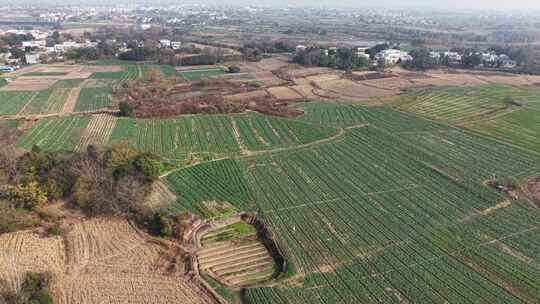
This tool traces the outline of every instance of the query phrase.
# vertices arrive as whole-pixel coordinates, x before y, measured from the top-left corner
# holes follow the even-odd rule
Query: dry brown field
[[[21,232],[4,234],[0,238],[0,289],[4,291],[16,291],[21,285],[23,277],[27,271],[40,272],[50,272],[52,276],[51,293],[56,303],[65,304],[130,303],[215,303],[214,299],[196,280],[190,279],[184,273],[183,266],[177,264],[176,256],[169,248],[152,241],[150,237],[134,228],[126,220],[112,219],[94,219],[71,224],[63,228],[68,231],[61,237],[42,237],[32,232]]]
[[[272,87],[267,89],[269,93],[279,100],[291,100],[300,99],[304,97],[294,90],[288,87]]]

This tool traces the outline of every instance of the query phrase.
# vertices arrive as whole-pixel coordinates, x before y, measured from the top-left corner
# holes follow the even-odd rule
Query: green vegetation
[[[529,103],[537,103],[540,89],[531,87],[524,88],[520,88],[500,86],[488,86],[468,87],[447,87],[432,89],[417,90],[401,98],[397,105],[399,109],[415,113],[429,118],[447,121],[453,123],[466,123],[472,120],[476,120],[499,114],[512,109],[512,107],[519,107],[517,104],[525,105]],[[508,96],[512,98],[516,101],[515,105],[509,104],[507,100]]]
[[[36,92],[26,91],[2,91],[0,94],[0,115],[14,115],[20,112],[27,103],[35,96]]]
[[[232,224],[213,231],[209,233],[204,235],[201,239],[203,246],[210,243],[228,241],[235,239],[239,239],[243,237],[256,234],[256,228],[244,222],[238,222],[233,224]]]
[[[393,287],[399,288],[399,296],[415,302],[438,303],[443,301],[462,303],[472,299],[483,299],[495,303],[518,303],[525,299],[539,299],[536,281],[540,276],[540,271],[509,255],[497,250],[497,245],[486,241],[501,238],[504,245],[535,242],[534,228],[538,211],[522,200],[515,201],[509,206],[487,215],[479,215],[477,210],[485,210],[505,200],[505,196],[486,187],[481,183],[491,176],[515,176],[521,180],[539,170],[540,158],[496,142],[442,126],[433,127],[433,123],[405,115],[401,116],[404,132],[395,132],[394,123],[395,113],[381,108],[362,108],[362,112],[379,118],[371,120],[369,127],[348,130],[345,141],[321,146],[315,149],[264,157],[248,161],[248,176],[259,212],[275,236],[287,259],[297,271],[306,274],[302,288],[292,287],[249,289],[246,295],[250,303],[332,303],[346,300],[355,303],[393,303],[396,298]],[[491,279],[495,276],[501,281],[520,289],[520,293],[512,293]]]
[[[61,111],[65,102],[69,95],[71,89],[49,89],[47,90],[39,91],[24,108],[23,114],[38,114],[57,113]]]
[[[101,109],[111,106],[112,100],[112,87],[98,87],[96,88],[82,88],[78,99],[75,107],[75,111],[79,112],[84,111],[89,111]]]
[[[84,80],[85,79],[63,79],[56,82],[56,83],[52,85],[52,88],[74,88],[79,86]]]
[[[184,117],[175,119],[150,119],[146,120],[130,119],[119,119],[111,137],[111,141],[126,140],[135,147],[140,150],[154,153],[170,159],[181,161],[193,161],[199,159],[207,160],[238,153],[242,147],[251,150],[267,150],[282,147],[288,147],[330,137],[337,132],[334,128],[313,125],[308,123],[251,113],[244,115],[235,115],[231,116],[221,115]],[[235,135],[235,124],[238,131],[238,137]]]
[[[45,72],[35,71],[37,72],[32,72],[24,74],[24,76],[64,76],[68,74],[67,72]]]
[[[214,161],[178,170],[167,177],[168,182],[176,193],[177,197],[177,201],[169,206],[170,213],[177,213],[187,210],[206,217],[211,217],[220,216],[220,213],[225,214],[235,211],[231,208],[220,208],[208,202],[227,202],[242,210],[249,210],[253,205],[253,198],[250,190],[246,183],[245,177],[243,172],[235,160],[225,159],[227,160]]]
[[[429,118],[442,120],[477,131],[540,153],[540,136],[536,135],[540,133],[540,119],[538,113],[540,109],[540,89],[532,87],[522,88],[498,86],[481,86],[479,87],[457,87],[423,90],[417,91],[403,97],[397,105],[401,110],[409,111]]]
[[[54,302],[49,292],[49,288],[51,277],[51,275],[47,273],[34,273],[30,272],[26,274],[20,290],[15,294],[6,294],[1,296],[5,299],[7,303],[22,304],[22,303],[35,304],[53,304]]]
[[[211,277],[212,276],[202,274],[202,276],[205,281],[209,283],[212,288],[221,296],[230,303],[238,303],[240,300],[240,295],[236,292],[232,291],[228,288],[224,286],[220,283]]]
[[[180,71],[179,70],[178,75],[185,78],[189,80],[200,80],[204,78],[226,74],[228,70],[224,67],[218,67],[220,68],[201,69],[197,69]]]
[[[60,119],[50,118],[41,120],[38,122],[28,131],[24,135],[19,141],[19,145],[29,150],[32,146],[37,145],[47,151],[73,151],[79,140],[80,136],[90,121],[90,117],[80,117],[73,117]]]

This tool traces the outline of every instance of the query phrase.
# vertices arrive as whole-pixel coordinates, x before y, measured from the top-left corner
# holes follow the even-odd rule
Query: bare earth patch
[[[130,303],[216,303],[197,280],[190,279],[184,274],[182,265],[170,266],[175,263],[181,263],[182,258],[165,246],[151,241],[149,236],[133,228],[127,221],[112,219],[94,219],[71,224],[63,237],[43,238],[31,232],[22,232],[5,234],[0,237],[0,290],[9,290],[14,291],[20,288],[24,274],[29,271],[42,272],[49,271],[52,275],[51,293],[56,303],[65,304]]]

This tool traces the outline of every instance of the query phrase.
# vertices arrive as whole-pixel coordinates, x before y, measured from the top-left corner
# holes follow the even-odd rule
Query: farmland
[[[412,112],[430,118],[444,121],[480,132],[522,147],[531,150],[540,152],[540,139],[537,135],[540,131],[538,116],[540,109],[539,90],[533,87],[521,88],[498,86],[481,86],[479,87],[468,87],[435,89],[418,91],[404,97],[398,105],[399,109]]]
[[[508,246],[517,251],[530,241],[528,250],[538,250],[536,236],[538,211],[522,200],[513,201],[509,206],[491,213],[480,213],[505,200],[504,196],[484,187],[481,182],[493,174],[500,176],[511,175],[522,178],[539,171],[540,161],[538,157],[470,134],[442,127],[434,132],[411,131],[396,135],[388,132],[387,123],[374,121],[368,127],[349,130],[345,141],[309,151],[296,152],[247,162],[248,176],[259,212],[275,235],[282,250],[293,264],[296,275],[291,278],[303,287],[248,289],[249,303],[274,303],[373,302],[392,303],[404,298],[416,303],[487,301],[493,303],[533,303],[539,299],[538,286],[539,271],[509,254],[498,251],[496,246]],[[411,117],[411,124],[422,124]]]
[[[112,87],[98,87],[96,88],[82,88],[75,107],[75,112],[89,111],[101,109],[106,108],[110,106],[112,102]]]
[[[20,115],[35,114],[44,114],[57,113],[61,111],[68,96],[70,92],[70,89],[48,89],[50,90],[38,91],[34,97],[24,108],[21,112]]]
[[[244,151],[246,153],[262,150],[268,150],[302,144],[332,136],[336,133],[335,129],[310,124],[287,119],[274,118],[252,113],[244,115],[225,116],[221,115],[209,116],[195,116],[176,119],[147,120],[119,119],[111,137],[111,141],[127,140],[135,147],[144,151],[153,152],[168,158],[180,160],[209,159],[217,158]]]
[[[91,119],[87,117],[72,117],[70,118],[61,119],[49,118],[41,120],[32,127],[19,141],[19,145],[29,150],[33,145],[37,145],[47,151],[73,151],[77,144],[82,133]]]
[[[219,68],[201,69],[184,70],[177,72],[178,75],[185,78],[189,80],[199,80],[204,78],[226,74],[226,69],[222,67]]]
[[[0,92],[0,115],[15,115],[35,96],[36,92],[26,91],[10,91],[8,92]]]
[[[327,69],[292,70],[288,86],[251,88],[226,96],[233,102],[238,95],[254,99],[272,95],[298,116],[290,119],[247,111],[243,113],[139,118],[120,117],[91,111],[116,108],[112,101],[113,86],[129,79],[150,80],[157,68],[164,77],[179,75],[191,81],[211,76],[217,68],[192,70],[149,64],[102,62],[88,68],[94,74],[87,80],[61,79],[45,89],[30,91],[0,91],[6,101],[0,105],[2,115],[17,115],[11,126],[20,128],[22,135],[17,144],[28,151],[36,144],[46,151],[84,152],[89,145],[110,146],[120,143],[163,157],[159,181],[149,185],[144,204],[151,214],[181,222],[181,236],[159,239],[145,234],[137,224],[118,219],[74,219],[59,238],[35,239],[26,234],[10,235],[44,247],[50,259],[37,258],[36,271],[48,270],[56,275],[51,294],[62,303],[91,303],[109,301],[143,303],[157,297],[163,302],[215,303],[196,281],[203,278],[231,303],[240,295],[246,303],[539,303],[540,273],[538,226],[539,209],[520,188],[540,173],[539,111],[538,88],[486,84],[473,86],[416,88],[398,97],[390,97],[362,102],[346,99],[337,103],[320,96],[320,101],[292,102],[325,91],[358,96],[384,90],[384,83],[407,76],[370,79],[367,74],[360,74],[366,80],[350,79]],[[0,238],[0,245],[7,253],[0,254],[0,267],[6,263],[9,288],[16,289],[22,273],[12,263],[12,240]],[[488,186],[493,179],[508,179],[518,184],[514,193],[508,194]],[[275,251],[266,241],[275,244],[287,268],[276,267]],[[167,79],[182,90],[195,84],[182,79]],[[442,76],[429,81],[456,81]],[[80,292],[78,286],[88,284],[88,291]]]

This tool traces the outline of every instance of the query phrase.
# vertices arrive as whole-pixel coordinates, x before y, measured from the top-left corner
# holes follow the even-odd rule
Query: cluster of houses
[[[488,68],[493,67],[508,69],[514,69],[517,65],[516,61],[511,59],[508,55],[504,54],[498,54],[494,51],[486,52],[470,52],[462,54],[456,52],[450,51],[442,52],[442,53],[431,51],[429,56],[437,63],[441,63],[444,58],[448,64],[453,65],[459,65],[463,63],[463,58],[467,56],[477,56],[480,60],[480,66]]]
[[[507,54],[498,54],[492,51],[490,52],[471,52],[462,54],[454,51],[443,51],[445,52],[430,51],[429,55],[435,64],[461,65],[465,57],[474,55],[480,57],[480,67],[495,68],[512,69],[517,66],[516,61],[511,59]],[[411,61],[413,58],[409,53],[398,49],[390,48],[382,50],[376,54],[375,53],[373,64],[383,61],[386,65],[394,65],[403,62]],[[360,47],[355,50],[358,58],[363,57],[367,59],[371,59],[368,53],[369,47]],[[338,47],[332,47],[322,50],[325,55],[327,56],[335,55],[337,51]],[[298,45],[296,48],[296,54],[306,51],[309,47],[302,45]]]
[[[34,39],[29,41],[24,41],[13,47],[24,52],[24,60],[21,58],[13,58],[11,51],[8,50],[0,54],[0,63],[5,65],[0,67],[0,71],[10,71],[19,67],[21,63],[32,64],[41,63],[44,59],[53,57],[62,61],[64,53],[74,49],[93,47],[97,47],[98,43],[87,40],[82,42],[72,41],[64,41],[64,42],[47,46],[47,39],[53,32],[44,32],[36,30],[27,31],[9,30],[4,32],[0,32],[0,35],[19,34],[31,34]]]

